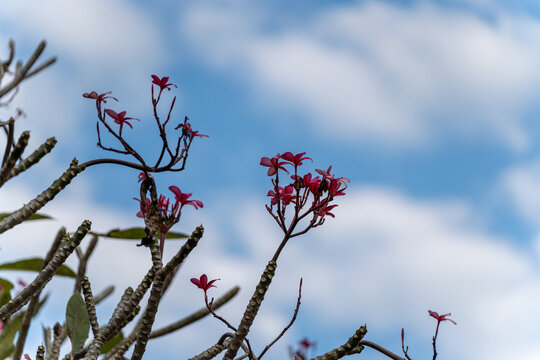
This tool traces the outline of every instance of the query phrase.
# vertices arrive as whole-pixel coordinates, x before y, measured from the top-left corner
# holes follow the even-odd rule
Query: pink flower
[[[141,172],[138,176],[138,182],[140,182],[146,179],[147,177],[145,173],[143,172]],[[150,173],[149,176],[150,178],[154,178],[153,177]]]
[[[338,206],[339,205],[335,204],[333,205],[327,205],[318,209],[315,210],[315,213],[321,217],[323,217],[327,215],[332,217],[335,218],[335,215],[329,211]],[[319,203],[315,206],[319,206],[321,204]]]
[[[17,281],[17,284],[22,287],[24,288],[29,285],[28,284],[28,283],[23,280],[19,278]]]
[[[138,211],[140,212],[137,212],[136,216],[140,218],[146,218],[148,210],[149,205],[150,207],[151,201],[151,200],[147,198],[146,197],[144,207],[141,203],[141,200],[137,198],[134,197],[133,199],[139,202],[141,210]]]
[[[32,360],[30,356],[29,355],[25,353],[24,356],[25,360]]]
[[[273,158],[263,157],[261,158],[260,165],[264,166],[269,167],[267,174],[268,176],[272,176],[277,173],[279,169],[283,170],[288,173],[290,173],[282,166],[287,163],[285,162],[279,162],[280,156],[280,154],[276,154]]]
[[[286,152],[280,156],[280,158],[291,163],[292,164],[296,167],[302,165],[302,161],[307,159],[312,160],[310,157],[303,157],[306,153],[304,152],[294,155],[290,152]]]
[[[279,198],[280,198],[283,205],[286,206],[292,202],[297,198],[294,194],[293,196],[294,190],[293,186],[289,185],[284,188],[278,186],[277,188],[277,192],[273,190],[268,191],[267,196],[271,196],[272,197],[271,201],[271,205],[273,205],[277,204],[278,195],[279,193]]]
[[[332,180],[334,179],[334,175],[330,174],[330,169],[331,171],[332,166],[329,166],[327,170],[325,171],[320,169],[316,169],[316,172],[320,174],[325,178]]]
[[[195,207],[195,209],[202,208],[203,208],[203,204],[201,201],[197,200],[188,200],[192,193],[182,193],[180,189],[176,186],[170,186],[169,188],[175,195],[175,197],[176,201],[180,203],[182,208],[185,204],[190,205],[191,205]]]
[[[313,195],[317,195],[319,191],[320,183],[321,185],[321,180],[318,176],[313,178],[311,173],[308,173],[302,178],[303,186],[309,188],[309,189]]]
[[[281,195],[281,199],[284,206],[288,205],[289,204],[295,200],[296,196],[293,195],[294,189],[290,184],[283,189],[283,193]]]
[[[0,322],[0,336],[4,327],[4,325],[1,319]]]
[[[162,91],[165,89],[169,90],[170,91],[171,86],[177,87],[175,84],[169,83],[168,84],[169,78],[168,76],[160,78],[159,77],[155,75],[151,75],[152,79],[153,79],[152,84],[154,84],[160,87],[160,91]]]
[[[191,137],[204,137],[208,138],[210,136],[203,134],[199,134],[199,131],[193,130],[192,131],[191,125],[187,122],[185,122],[183,126],[183,130]]]
[[[447,318],[447,316],[451,316],[451,313],[448,313],[440,315],[436,312],[429,310],[428,311],[429,315],[436,319],[438,322],[438,324],[444,321],[449,321],[455,325],[457,325],[457,324],[454,320]]]
[[[345,195],[344,189],[345,191],[346,187],[345,185],[345,188],[341,188],[339,187],[343,184],[336,179],[334,179],[334,180],[330,182],[329,188],[328,190],[330,195],[333,196],[341,196]]]
[[[90,93],[83,93],[83,97],[97,100],[97,102],[101,102],[105,103],[107,102],[106,99],[112,99],[116,101],[118,101],[115,97],[111,96],[108,95],[112,93],[112,91],[109,91],[98,95],[95,91],[91,91]]]
[[[202,274],[199,279],[193,277],[190,281],[199,288],[203,290],[206,296],[206,294],[207,290],[213,287],[217,287],[216,286],[212,284],[219,279],[215,279],[208,282],[208,278],[206,274]]]
[[[299,343],[300,346],[306,349],[312,347],[314,347],[316,344],[316,342],[310,342],[307,338],[303,338]]]
[[[104,110],[108,116],[109,115],[114,121],[116,123],[120,125],[120,133],[124,123],[128,125],[130,128],[134,128],[133,127],[129,122],[128,120],[134,120],[141,121],[138,119],[129,117],[125,117],[127,111],[123,111],[119,113],[117,113],[113,110],[109,109]]]

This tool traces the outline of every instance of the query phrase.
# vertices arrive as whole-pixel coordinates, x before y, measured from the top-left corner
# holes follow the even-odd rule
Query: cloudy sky
[[[439,359],[502,359],[530,360],[540,358],[540,271],[540,105],[540,6],[534,0],[388,1],[276,1],[264,4],[245,1],[141,1],[103,0],[88,2],[7,0],[0,11],[0,58],[6,56],[8,39],[15,39],[19,57],[26,57],[43,38],[49,41],[45,56],[58,56],[57,65],[23,85],[11,107],[0,109],[0,119],[5,119],[19,106],[29,115],[17,123],[17,130],[31,129],[31,148],[56,135],[59,145],[41,164],[0,189],[1,211],[17,209],[46,187],[76,157],[82,161],[111,156],[96,147],[94,103],[80,97],[84,91],[111,91],[121,101],[110,106],[142,120],[124,131],[129,141],[151,158],[160,149],[157,135],[151,125],[150,75],[169,76],[178,87],[163,100],[178,96],[172,117],[177,121],[188,115],[194,128],[211,137],[194,142],[185,172],[156,175],[158,187],[165,195],[173,184],[204,202],[203,210],[187,210],[176,230],[188,233],[202,222],[206,230],[203,240],[186,264],[160,309],[157,323],[163,326],[203,306],[202,295],[188,280],[203,273],[220,280],[211,295],[218,296],[234,285],[241,285],[241,294],[221,312],[230,321],[237,324],[264,266],[281,240],[279,230],[264,208],[271,183],[259,158],[285,152],[305,152],[315,160],[305,169],[328,168],[351,180],[346,196],[339,199],[335,218],[291,242],[280,259],[276,277],[250,335],[256,349],[262,349],[288,322],[295,306],[299,277],[304,279],[302,305],[295,325],[267,356],[268,360],[287,358],[287,347],[305,337],[317,341],[320,353],[342,344],[361,324],[368,324],[368,339],[400,353],[402,326],[413,358],[429,359],[435,322],[426,311],[451,312],[457,326],[444,322],[438,338]],[[91,219],[95,231],[143,225],[136,216],[137,171],[103,164],[85,171],[44,211],[56,220],[22,225],[1,236],[0,262],[44,254],[60,225],[72,230],[84,219]],[[116,295],[97,310],[104,322],[125,286],[135,286],[149,265],[148,253],[130,242],[102,240],[88,272],[95,290],[115,283]],[[187,358],[215,342],[226,329],[210,317],[178,333],[149,342],[148,357]],[[52,282],[51,301],[39,322],[48,327],[61,318],[71,283],[62,279]],[[40,340],[40,323],[35,323],[27,352],[33,353]],[[167,242],[164,257],[173,256],[180,243]],[[350,358],[381,359],[374,350]],[[6,272],[1,277],[32,279],[31,275]]]

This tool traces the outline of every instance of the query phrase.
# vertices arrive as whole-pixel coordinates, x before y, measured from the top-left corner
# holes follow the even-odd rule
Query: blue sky
[[[264,208],[270,183],[265,169],[258,165],[261,157],[286,152],[306,152],[315,160],[311,169],[332,167],[337,175],[352,179],[347,196],[340,200],[335,217],[290,245],[280,262],[278,276],[251,336],[261,349],[288,321],[295,302],[297,278],[304,276],[304,299],[296,325],[267,358],[285,359],[287,346],[306,336],[317,341],[321,350],[341,345],[362,323],[368,323],[369,339],[399,352],[399,332],[404,326],[413,358],[428,358],[434,323],[426,311],[452,312],[459,325],[441,328],[439,359],[537,359],[540,355],[537,300],[540,295],[539,260],[540,166],[539,147],[540,49],[540,8],[535,1],[362,1],[253,3],[245,1],[152,2],[100,1],[86,3],[55,0],[47,3],[7,1],[0,16],[0,45],[14,38],[23,57],[42,39],[48,39],[46,54],[59,56],[56,66],[25,84],[10,109],[2,109],[2,119],[20,105],[29,116],[18,123],[18,130],[31,129],[34,147],[52,135],[60,140],[52,155],[38,167],[0,191],[3,207],[17,208],[50,183],[74,156],[82,161],[110,155],[96,148],[94,105],[80,95],[91,90],[112,92],[121,102],[110,106],[143,120],[125,135],[149,157],[159,145],[151,125],[150,74],[168,76],[179,87],[168,95],[176,95],[175,120],[188,115],[194,128],[211,137],[194,142],[186,172],[156,176],[163,193],[173,183],[205,203],[204,209],[187,212],[176,230],[188,232],[202,222],[206,228],[206,240],[181,275],[159,321],[163,325],[201,306],[200,294],[187,281],[203,272],[222,279],[216,294],[238,283],[243,289],[237,300],[222,311],[234,322],[238,320],[260,272],[279,241],[279,233]],[[136,217],[137,171],[104,165],[84,172],[57,201],[43,210],[58,219],[47,224],[29,224],[4,236],[1,260],[41,253],[60,224],[75,228],[85,217],[94,221],[94,230],[141,225]],[[134,284],[146,267],[146,254],[132,244],[104,241],[94,259],[94,288],[109,284],[111,271],[119,288]],[[209,318],[189,330],[150,343],[149,356],[190,356],[216,339],[225,330]],[[59,294],[43,324],[53,324],[65,298]],[[368,350],[356,358],[379,359],[378,354]],[[166,244],[166,257],[174,254],[176,243]],[[104,318],[115,302],[108,302],[102,310]],[[17,238],[26,237],[25,247]]]

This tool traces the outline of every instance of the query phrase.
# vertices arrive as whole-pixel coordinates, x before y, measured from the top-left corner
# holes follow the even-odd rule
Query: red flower
[[[327,205],[318,209],[315,210],[315,213],[320,216],[323,217],[327,215],[331,216],[331,217],[335,218],[335,215],[329,211],[338,206],[339,205],[335,204],[333,205]],[[319,206],[321,204],[319,203],[315,206]]]
[[[306,153],[304,152],[294,155],[290,152],[286,152],[280,156],[280,158],[289,162],[295,166],[296,167],[302,165],[302,161],[307,159],[312,160],[310,157],[303,157]]]
[[[204,137],[208,138],[210,136],[203,134],[199,134],[199,131],[192,130],[191,125],[187,122],[185,122],[183,126],[183,130],[192,137]]]
[[[104,110],[108,116],[109,115],[113,120],[114,118],[114,122],[120,125],[120,133],[124,123],[127,124],[130,128],[134,128],[133,127],[129,122],[128,120],[134,120],[141,121],[138,119],[129,117],[125,117],[127,111],[123,111],[119,113],[117,113],[113,110],[109,109]]]
[[[310,342],[307,338],[303,338],[299,343],[300,346],[306,349],[312,347],[314,347],[316,344],[316,342]]]
[[[169,188],[175,195],[175,200],[181,204],[180,208],[187,204],[187,205],[191,205],[195,207],[196,209],[201,208],[203,208],[203,204],[201,201],[197,200],[188,200],[192,193],[182,193],[180,189],[176,186],[170,186]]]
[[[267,194],[267,196],[271,196],[272,197],[271,201],[271,205],[273,205],[277,204],[278,193],[280,198],[283,205],[286,206],[292,202],[296,199],[296,195],[293,195],[294,190],[293,186],[289,185],[284,188],[278,186],[277,189],[277,194],[275,190],[270,190]]]
[[[290,173],[282,166],[287,163],[285,162],[279,162],[280,154],[276,154],[273,158],[263,157],[261,158],[260,165],[264,166],[269,167],[267,174],[268,176],[272,176],[277,173],[279,169],[283,170],[288,173]]]
[[[140,182],[146,179],[147,177],[145,173],[143,172],[141,172],[138,176],[138,182]],[[150,178],[154,178],[153,177],[150,173],[149,176]]]
[[[112,99],[116,101],[118,101],[115,97],[107,95],[112,93],[112,91],[109,91],[98,95],[95,91],[91,91],[90,93],[83,93],[83,97],[91,99],[95,99],[99,102],[107,103],[106,99]]]
[[[435,318],[438,322],[438,324],[444,321],[449,321],[455,325],[457,325],[457,324],[454,320],[447,318],[447,316],[451,316],[451,313],[448,313],[440,315],[436,312],[429,310],[428,311],[429,315]]]
[[[207,290],[213,287],[217,287],[216,286],[212,284],[219,279],[215,279],[208,282],[208,278],[206,274],[202,274],[199,279],[193,277],[190,281],[199,288],[203,290],[204,291],[206,296],[206,294]]]
[[[152,84],[154,84],[160,87],[160,91],[162,91],[165,89],[169,90],[170,91],[171,86],[178,87],[174,84],[170,83],[168,83],[169,78],[168,76],[160,78],[159,77],[155,75],[151,75],[152,79],[153,79]]]
[[[146,218],[148,209],[151,203],[151,200],[147,198],[145,199],[145,203],[144,207],[142,206],[141,201],[140,199],[134,197],[133,199],[139,202],[141,210],[138,211],[140,212],[137,212],[136,216],[140,218]]]

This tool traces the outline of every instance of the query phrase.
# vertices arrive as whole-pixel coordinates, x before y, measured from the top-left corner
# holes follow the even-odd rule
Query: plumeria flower
[[[339,205],[335,204],[333,205],[327,205],[323,207],[319,208],[315,210],[315,213],[321,217],[323,217],[327,215],[332,217],[335,218],[335,215],[329,211],[338,206]],[[315,206],[320,206],[321,203],[319,203]]]
[[[203,290],[206,296],[207,290],[213,287],[216,287],[213,283],[221,279],[215,279],[208,282],[208,278],[206,274],[202,274],[199,279],[195,278],[191,278],[191,282],[199,288]]]
[[[134,200],[138,201],[140,205],[140,209],[142,209],[137,212],[136,216],[140,218],[146,218],[148,209],[151,203],[151,200],[147,198],[146,197],[144,207],[141,203],[141,200],[137,198],[133,197]]]
[[[306,173],[303,177],[296,175],[292,175],[291,178],[296,181],[301,183],[300,187],[304,187],[308,188],[311,192],[311,193],[315,195],[319,193],[319,187],[321,183],[321,180],[318,175],[317,177],[313,177],[311,173]]]
[[[290,185],[289,185],[284,188],[278,186],[277,189],[276,187],[277,191],[271,190],[267,193],[267,196],[271,196],[271,203],[273,205],[277,205],[278,193],[280,198],[283,205],[286,206],[292,202],[297,198],[294,194],[293,196],[294,191],[294,187]]]
[[[203,204],[201,201],[197,200],[188,200],[190,196],[191,197],[192,193],[182,193],[180,189],[176,186],[170,186],[169,189],[175,194],[175,198],[181,205],[180,209],[182,206],[187,205],[191,205],[195,207],[195,209],[202,208],[203,208]]]
[[[296,199],[296,196],[293,195],[294,191],[294,190],[293,186],[289,185],[284,188],[283,187],[283,192],[281,194],[282,205],[286,206],[292,202]]]
[[[169,78],[168,76],[160,78],[159,77],[155,75],[151,75],[152,79],[153,79],[152,84],[154,84],[160,87],[160,91],[162,91],[165,89],[169,90],[170,92],[171,86],[177,87],[175,84],[169,83],[168,84]]]
[[[328,180],[334,181],[334,180],[338,182],[344,184],[342,185],[347,186],[346,183],[350,182],[350,180],[346,178],[335,178],[333,174],[330,174],[330,169],[331,171],[332,166],[329,166],[327,170],[316,169],[316,173],[317,172],[323,176],[323,178],[330,179]]]
[[[138,182],[140,182],[146,179],[147,179],[147,177],[145,173],[144,172],[140,172],[140,174],[138,176]],[[150,178],[152,178],[154,177],[150,174],[148,174]]]
[[[434,318],[438,321],[438,324],[444,321],[449,321],[455,325],[457,325],[457,324],[454,320],[447,318],[447,316],[451,316],[451,313],[448,313],[440,315],[436,312],[429,310],[428,311],[429,315]]]
[[[316,344],[316,342],[313,342],[309,341],[306,337],[299,342],[299,344],[300,346],[306,349],[312,347],[314,347]]]
[[[192,131],[191,125],[187,122],[185,122],[183,126],[183,131],[187,133],[190,137],[194,138],[195,137],[204,137],[208,138],[210,136],[203,134],[199,134],[199,131],[193,130]]]
[[[120,134],[124,123],[128,125],[130,128],[134,128],[133,127],[129,122],[129,120],[132,120],[141,121],[138,119],[124,116],[126,115],[126,111],[123,111],[119,113],[117,113],[113,110],[109,109],[104,110],[108,116],[109,115],[114,121],[116,123],[120,125]]]
[[[115,97],[111,96],[108,95],[112,93],[112,91],[109,91],[98,95],[97,92],[93,91],[89,92],[91,93],[83,93],[83,97],[97,100],[97,102],[101,102],[105,103],[107,102],[106,99],[112,99],[116,101],[118,101]]]
[[[304,152],[294,155],[290,152],[286,152],[280,156],[280,158],[288,162],[289,162],[296,167],[297,167],[303,164],[302,161],[307,159],[312,160],[310,157],[303,157],[306,153]]]
[[[276,154],[273,158],[263,157],[261,158],[260,165],[264,166],[269,167],[267,174],[268,176],[272,176],[277,173],[279,169],[283,170],[288,173],[290,173],[282,166],[287,163],[285,162],[279,162],[280,156],[280,154]]]

